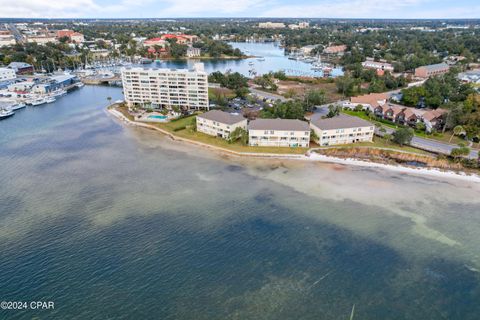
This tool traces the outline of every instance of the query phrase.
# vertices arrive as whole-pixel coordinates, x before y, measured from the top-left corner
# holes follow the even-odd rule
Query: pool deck
[[[167,122],[175,118],[174,116],[168,115],[166,116],[160,113],[156,112],[153,112],[149,113],[144,113],[140,115],[135,117],[135,121],[147,122],[162,123]],[[157,117],[159,118],[154,118]]]

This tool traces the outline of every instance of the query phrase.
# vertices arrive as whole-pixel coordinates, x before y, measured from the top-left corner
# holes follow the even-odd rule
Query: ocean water
[[[18,111],[15,116],[0,123],[0,301],[55,301],[55,310],[0,310],[0,319],[349,319],[354,305],[354,319],[478,319],[480,314],[480,185],[466,181],[408,175],[377,169],[308,162],[235,158],[173,141],[155,132],[124,125],[106,113],[107,97],[121,98],[119,88],[85,86],[52,104]]]

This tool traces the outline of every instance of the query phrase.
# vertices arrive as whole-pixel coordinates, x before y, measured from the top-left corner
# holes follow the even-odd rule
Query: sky
[[[287,17],[336,18],[420,18],[424,19],[437,18],[480,18],[480,0],[332,0],[0,0],[0,18],[167,18],[190,17]]]

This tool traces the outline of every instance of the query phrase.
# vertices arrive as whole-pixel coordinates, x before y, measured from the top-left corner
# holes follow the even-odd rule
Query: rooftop
[[[440,70],[448,69],[449,67],[449,65],[445,63],[438,63],[440,64],[436,64],[428,65],[420,67],[421,68],[425,68],[429,71],[433,71]]]
[[[212,110],[205,113],[199,115],[196,117],[203,118],[209,120],[215,121],[229,125],[231,125],[237,123],[241,121],[246,120],[242,115],[238,114],[233,114],[226,112],[218,110]]]
[[[294,119],[258,119],[251,121],[248,127],[249,130],[273,130],[294,131],[310,131],[309,125],[307,122]]]
[[[33,66],[27,63],[21,62],[12,62],[7,66],[10,68],[28,68]]]
[[[359,127],[369,127],[374,125],[367,121],[360,118],[347,115],[343,114],[338,115],[338,116],[330,118],[323,118],[325,119],[320,118],[312,120],[312,124],[321,129],[326,130],[341,129]]]

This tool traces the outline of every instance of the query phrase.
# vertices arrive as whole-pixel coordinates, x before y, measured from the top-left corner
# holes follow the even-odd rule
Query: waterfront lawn
[[[192,140],[214,146],[238,152],[253,153],[301,154],[305,154],[308,150],[308,148],[297,148],[275,147],[260,147],[244,146],[239,142],[230,144],[226,140],[208,135],[200,132],[194,131],[188,128],[193,123],[194,115],[190,116],[166,123],[157,123],[152,125],[158,126],[157,127],[172,133],[174,135],[183,138]]]
[[[119,105],[114,108],[121,113],[128,119],[131,121],[134,121],[134,116],[131,115],[128,111],[128,109],[126,105],[124,103],[123,105]]]

